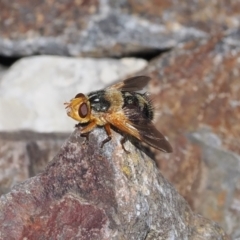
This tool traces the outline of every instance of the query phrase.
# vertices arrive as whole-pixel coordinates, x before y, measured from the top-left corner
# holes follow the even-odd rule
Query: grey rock
[[[190,134],[189,136],[192,141],[200,145],[202,150],[202,158],[206,167],[204,184],[205,192],[208,197],[199,197],[198,211],[207,217],[208,213],[208,209],[212,209],[212,215],[217,215],[222,218],[220,224],[231,234],[233,239],[238,239],[240,236],[240,231],[239,227],[240,217],[239,211],[240,207],[240,201],[239,197],[240,187],[240,156],[237,154],[218,145],[213,145],[211,139],[209,142],[206,138],[210,139],[213,135],[218,142],[220,137],[218,137],[210,131],[205,129],[202,129],[197,132]]]
[[[187,203],[176,191],[173,187],[161,174],[157,168],[154,161],[138,148],[128,141],[124,144],[130,153],[124,151],[120,143],[121,135],[114,132],[112,140],[100,148],[100,144],[106,137],[105,129],[95,129],[90,135],[89,141],[80,137],[80,133],[77,128],[44,171],[38,175],[14,187],[12,191],[0,197],[0,230],[2,238],[20,239],[26,237],[33,239],[49,239],[55,237],[66,239],[150,239],[154,240],[181,239],[207,240],[218,239],[228,239],[224,232],[217,224],[198,215],[193,213]],[[14,214],[9,214],[14,210]]]
[[[18,132],[0,132],[0,195],[9,192],[13,186],[22,182],[29,178],[34,176],[43,171],[50,160],[54,157],[56,153],[62,145],[69,135],[69,134],[54,133],[44,134],[34,132],[24,131]]]
[[[26,2],[21,1],[15,6],[10,2],[3,3],[2,10],[5,17],[0,26],[0,54],[7,56],[26,56],[36,54],[45,54],[99,57],[114,56],[122,56],[132,54],[136,52],[141,52],[166,49],[175,46],[180,42],[192,39],[208,37],[208,34],[197,27],[181,24],[174,20],[170,25],[165,22],[154,22],[151,17],[147,18],[124,11],[120,6],[113,6],[112,1],[101,0],[97,1],[73,2],[70,0],[63,3],[59,6],[58,1],[54,1],[47,5],[43,5],[37,0]],[[155,17],[164,20],[164,15]],[[129,5],[126,0],[123,5]],[[168,9],[165,10],[167,15]],[[38,4],[38,8],[34,7]]]
[[[240,177],[240,129],[239,125],[240,113],[240,96],[239,92],[240,86],[240,46],[236,43],[239,36],[239,31],[231,31],[227,35],[215,35],[211,39],[198,41],[180,45],[172,51],[166,53],[150,62],[147,68],[141,74],[150,75],[153,79],[149,86],[149,92],[153,93],[152,97],[157,110],[155,121],[158,129],[168,136],[174,150],[172,157],[156,152],[156,158],[164,176],[169,180],[189,203],[194,210],[202,215],[219,223],[233,239],[239,239],[240,213],[239,209],[240,195],[239,187]]]

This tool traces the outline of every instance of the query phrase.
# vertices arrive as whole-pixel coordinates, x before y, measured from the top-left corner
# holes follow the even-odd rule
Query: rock
[[[0,201],[0,230],[2,239],[21,239],[25,238],[34,239],[48,239],[52,238],[71,239],[192,239],[228,239],[221,228],[213,222],[193,213],[187,203],[163,177],[156,167],[155,163],[144,153],[127,141],[125,147],[130,151],[130,155],[122,149],[120,142],[121,135],[113,131],[113,139],[101,149],[100,144],[107,137],[104,129],[97,128],[91,133],[89,141],[80,137],[79,129],[73,133],[44,171],[36,176],[14,187],[8,194],[1,196]]]
[[[120,1],[109,1],[109,3],[113,8],[117,8],[124,12],[142,17],[148,19],[156,23],[161,23],[171,32],[176,33],[176,35],[184,35],[184,31],[189,32],[196,30],[197,31],[202,31],[210,35],[215,35],[231,29],[239,29],[239,10],[240,2],[232,0],[228,1],[210,1],[194,1],[189,0],[183,1],[176,1],[172,0],[168,1],[162,1],[150,0],[146,1],[142,0],[122,0]]]
[[[239,238],[240,234],[239,228],[240,224],[240,196],[239,192],[240,174],[240,129],[239,125],[240,113],[240,61],[240,46],[234,40],[239,36],[237,32],[233,32],[223,37],[218,35],[209,40],[196,41],[180,46],[174,50],[164,54],[150,63],[146,70],[140,73],[150,75],[153,79],[148,89],[153,94],[152,98],[158,111],[156,115],[156,125],[158,129],[168,136],[175,152],[172,156],[156,153],[156,158],[163,174],[178,190],[187,200],[196,212],[221,224],[227,233],[232,235],[233,240]]]
[[[4,75],[6,71],[6,67],[4,67],[4,66],[0,64],[0,84],[1,82],[2,76]]]
[[[0,132],[0,195],[6,193],[15,185],[26,180],[27,179],[34,176],[43,171],[48,163],[52,159],[63,143],[67,138],[70,134],[51,133],[47,134],[31,132],[22,131],[20,132]]]
[[[100,89],[118,79],[123,78],[140,70],[146,66],[147,62],[141,59],[125,58],[119,60],[109,59],[68,58],[48,56],[40,56],[36,57],[31,57],[22,59],[14,64],[3,77],[0,86],[0,94],[1,98],[0,105],[0,131],[32,130],[42,132],[71,132],[75,122],[70,120],[65,111],[63,103],[73,98],[77,93],[81,92],[86,94],[95,90]]]
[[[0,24],[0,54],[7,56],[26,56],[36,54],[47,54],[96,57],[117,56],[122,56],[136,53],[137,52],[146,52],[156,50],[161,50],[176,46],[180,42],[192,39],[208,37],[208,32],[205,32],[200,28],[202,24],[209,25],[200,18],[200,25],[196,26],[192,24],[194,16],[190,16],[186,22],[179,22],[180,16],[190,8],[184,4],[184,8],[179,11],[179,4],[173,1],[169,4],[157,6],[152,5],[151,9],[155,8],[159,9],[160,13],[153,17],[160,21],[153,21],[151,14],[149,17],[128,13],[132,11],[137,12],[137,1],[124,1],[120,4],[113,1],[100,0],[82,1],[73,1],[69,0],[64,2],[52,1],[45,4],[38,0],[32,1],[26,1],[20,0],[17,5],[10,2],[1,3],[2,14],[4,17]],[[216,15],[220,12],[213,4],[209,11],[215,10]],[[234,7],[233,4],[228,4],[230,10]],[[222,22],[226,22],[225,15]],[[232,21],[236,20],[237,17],[233,17]],[[205,8],[210,5],[206,3]]]
[[[46,54],[99,57],[114,56],[121,56],[158,50],[164,50],[173,47],[182,42],[190,40],[208,37],[214,34],[221,33],[225,31],[239,28],[239,2],[232,0],[219,2],[199,1],[169,1],[160,2],[153,0],[144,1],[142,0],[130,0],[112,1],[108,0],[75,1],[69,0],[64,2],[54,1],[43,3],[39,0],[29,1],[18,0],[18,5],[8,1],[0,3],[1,11],[3,18],[0,22],[0,55],[11,56],[24,56],[36,54]]]

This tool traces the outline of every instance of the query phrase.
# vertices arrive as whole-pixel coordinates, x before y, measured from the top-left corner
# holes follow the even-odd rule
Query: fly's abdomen
[[[144,94],[132,92],[122,92],[122,95],[124,100],[123,109],[128,112],[130,113],[131,110],[136,112],[135,113],[134,116],[132,115],[135,120],[146,119],[152,120],[153,118],[153,108],[151,103],[147,96]]]

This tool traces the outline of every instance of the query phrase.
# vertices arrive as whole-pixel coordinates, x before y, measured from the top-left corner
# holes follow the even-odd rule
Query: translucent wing
[[[118,89],[122,91],[137,91],[141,90],[147,85],[150,80],[150,77],[146,76],[137,76],[135,77],[129,78],[121,82],[119,82],[115,84],[108,87],[107,89]]]
[[[168,153],[172,152],[172,148],[170,144],[166,138],[158,131],[150,120],[141,118],[137,118],[136,114],[132,110],[132,116],[129,110],[129,112],[127,115],[123,113],[119,113],[115,115],[114,116],[110,114],[106,116],[106,120],[114,126],[121,130],[122,131],[135,137],[139,140],[144,142],[153,147],[164,152],[168,152]]]
[[[159,132],[153,124],[151,120],[152,119],[147,118],[142,112],[137,109],[126,107],[123,109],[126,117],[129,121],[129,123],[131,127],[136,129],[138,133],[139,137],[138,138],[151,146],[164,152],[172,152],[172,148],[170,144],[163,134]]]
[[[137,129],[140,136],[140,140],[155,148],[164,152],[168,152],[169,153],[173,151],[171,146],[167,139],[164,136],[164,135],[157,130],[151,121],[143,120],[140,125],[133,124],[133,127]]]

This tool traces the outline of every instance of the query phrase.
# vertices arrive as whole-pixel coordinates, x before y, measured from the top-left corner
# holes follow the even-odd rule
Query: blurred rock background
[[[113,82],[130,76],[144,74],[153,78],[147,89],[152,96],[156,112],[155,122],[158,129],[167,136],[174,148],[173,155],[154,152],[161,172],[187,200],[195,212],[219,223],[233,239],[240,239],[240,18],[240,0],[194,1],[121,0],[117,1],[105,0],[23,1],[12,2],[3,0],[0,3],[0,163],[0,193],[6,193],[13,185],[39,173],[53,157],[72,131],[75,122],[66,115],[63,104],[80,92],[86,93],[106,86]]]

